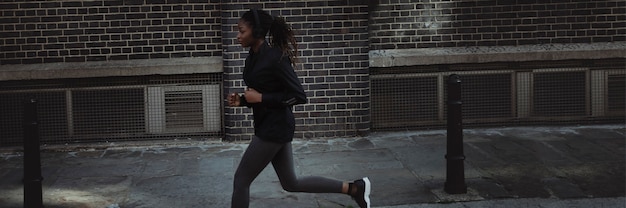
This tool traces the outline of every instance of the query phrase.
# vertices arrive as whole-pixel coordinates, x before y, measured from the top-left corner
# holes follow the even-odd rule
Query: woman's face
[[[253,37],[253,32],[252,28],[249,23],[241,19],[240,19],[238,23],[238,33],[237,38],[238,42],[243,46],[241,47],[250,47],[256,43],[259,40]]]

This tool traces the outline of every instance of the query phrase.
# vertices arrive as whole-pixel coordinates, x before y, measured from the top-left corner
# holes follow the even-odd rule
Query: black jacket
[[[269,141],[282,143],[292,141],[295,129],[295,120],[292,111],[292,106],[296,104],[302,104],[307,102],[306,95],[288,57],[283,55],[280,49],[270,47],[265,41],[259,50],[256,54],[251,50],[245,61],[243,76],[244,81],[247,86],[256,90],[262,94],[262,103],[247,103],[244,96],[241,97],[241,105],[251,107],[253,111],[255,135],[262,139]]]

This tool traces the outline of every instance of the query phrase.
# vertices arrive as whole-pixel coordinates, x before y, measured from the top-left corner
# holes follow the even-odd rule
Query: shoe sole
[[[367,208],[370,208],[370,200],[369,196],[371,191],[371,184],[368,178],[369,177],[364,177],[363,180],[365,182],[365,186],[364,199],[367,205]]]

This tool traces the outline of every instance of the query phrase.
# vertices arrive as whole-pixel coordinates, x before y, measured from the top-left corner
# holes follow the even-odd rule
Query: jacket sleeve
[[[306,94],[304,91],[300,81],[297,76],[294,69],[291,65],[291,63],[287,57],[283,57],[274,69],[274,73],[280,79],[281,83],[284,87],[284,91],[275,92],[271,92],[263,93],[262,98],[262,105],[270,108],[287,107],[292,106],[298,104],[303,104],[307,102]]]
[[[240,101],[240,105],[238,106],[253,107],[249,104],[251,103],[248,103],[243,93],[241,94],[239,94]]]

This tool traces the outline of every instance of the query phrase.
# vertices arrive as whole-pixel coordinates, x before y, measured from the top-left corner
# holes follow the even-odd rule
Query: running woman
[[[317,176],[297,177],[294,169],[292,147],[291,143],[293,139],[295,128],[295,121],[291,106],[298,104],[303,104],[307,102],[306,95],[293,67],[296,63],[297,45],[292,29],[283,18],[273,16],[262,10],[251,9],[243,14],[238,23],[238,31],[237,39],[243,48],[250,48],[249,55],[246,59],[243,75],[243,79],[248,88],[242,93],[232,93],[227,96],[228,106],[243,106],[252,108],[253,114],[255,136],[251,140],[243,156],[235,173],[231,208],[245,208],[249,206],[249,195],[250,185],[265,167],[271,162],[279,179],[283,189],[290,192],[327,193],[341,193],[350,195],[361,208],[369,208],[371,184],[367,177],[350,182],[346,182]],[[270,38],[269,42],[264,39],[269,32]]]

